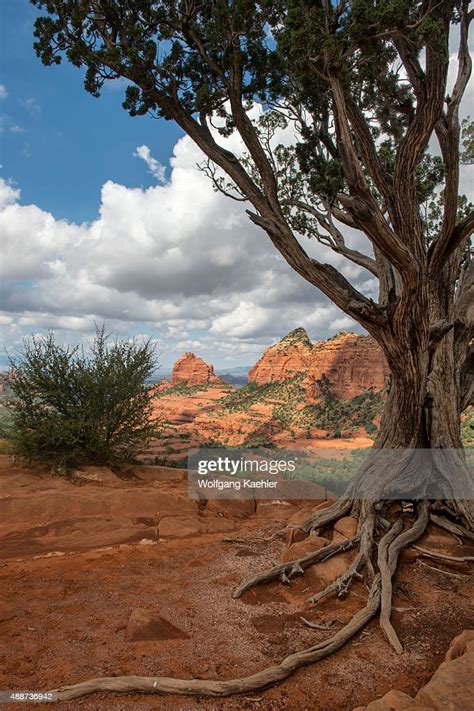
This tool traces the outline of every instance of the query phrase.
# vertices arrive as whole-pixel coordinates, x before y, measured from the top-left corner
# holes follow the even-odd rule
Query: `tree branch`
[[[469,49],[468,40],[469,25],[471,20],[468,0],[464,0],[461,16],[460,29],[460,41],[458,53],[458,73],[451,96],[446,98],[447,111],[436,124],[435,128],[446,172],[445,178],[443,223],[435,251],[442,253],[455,227],[458,208],[459,184],[459,166],[460,162],[459,145],[460,137],[459,114],[459,107],[472,71],[472,62]],[[435,260],[439,259],[436,254]]]
[[[427,40],[425,54],[426,73],[421,69],[415,50],[409,47],[408,40],[401,42],[394,38],[394,42],[399,52],[410,82],[417,97],[417,105],[415,115],[408,128],[397,152],[394,168],[394,190],[398,197],[393,218],[394,227],[405,245],[412,245],[413,257],[419,261],[423,261],[425,250],[415,183],[416,169],[425,151],[434,128],[442,116],[449,59],[448,39],[449,35],[449,21],[446,16],[446,12],[441,6],[437,18],[442,29]]]
[[[251,220],[266,231],[274,245],[290,266],[306,280],[318,288],[340,308],[367,328],[372,335],[385,325],[385,315],[374,302],[366,297],[354,288],[337,269],[330,265],[321,263],[309,257],[289,228],[277,223],[273,219],[265,218],[250,211],[246,211]]]
[[[358,141],[363,157],[364,163],[377,188],[384,198],[386,202],[391,203],[393,196],[393,184],[389,175],[384,171],[379,159],[374,142],[368,125],[363,113],[351,97],[346,96],[346,104],[350,123]]]
[[[369,238],[380,250],[399,270],[403,274],[409,276],[413,279],[416,268],[411,253],[392,230],[386,221],[377,203],[369,189],[360,165],[353,143],[349,122],[349,117],[344,93],[340,80],[330,75],[329,80],[333,97],[338,145],[345,175],[349,185],[351,197],[342,194],[338,194],[339,201],[345,209],[349,211],[357,227],[365,232]]]
[[[299,200],[295,200],[290,203],[296,207],[312,215],[318,221],[322,228],[328,232],[331,238],[326,245],[336,253],[344,256],[354,263],[366,269],[377,277],[377,268],[375,260],[369,256],[348,247],[340,230],[334,225],[328,207],[328,212],[327,216],[312,206]]]
[[[446,261],[459,246],[473,234],[474,230],[474,211],[473,210],[457,223],[451,232],[447,237],[443,239],[439,238],[430,246],[429,255],[431,272],[435,273],[439,272],[442,268]]]

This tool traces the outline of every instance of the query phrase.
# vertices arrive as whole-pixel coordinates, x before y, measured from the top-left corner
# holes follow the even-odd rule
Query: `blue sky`
[[[313,340],[325,338],[342,329],[361,330],[319,292],[296,275],[278,255],[263,232],[251,224],[242,205],[214,192],[206,176],[195,167],[204,158],[195,145],[171,122],[143,117],[131,118],[122,108],[124,85],[121,81],[107,84],[98,100],[83,90],[81,71],[64,62],[60,66],[44,67],[33,51],[33,26],[37,11],[27,0],[0,0],[0,350],[19,348],[26,335],[54,330],[59,341],[74,343],[91,337],[95,321],[117,331],[123,337],[146,335],[157,341],[164,369],[185,351],[193,351],[219,368],[253,364],[265,348],[296,327],[304,326]],[[372,275],[314,242],[304,245],[311,254],[338,267],[364,293],[375,298],[378,292]],[[363,235],[345,234],[352,247],[370,250]],[[473,198],[472,178],[463,173],[463,184]],[[242,147],[234,135],[227,145],[238,154]],[[464,115],[473,107],[473,88],[471,83]],[[282,142],[292,138],[282,133]]]
[[[100,187],[109,179],[128,186],[149,186],[154,182],[140,161],[133,157],[134,149],[141,144],[148,144],[163,163],[167,161],[181,132],[173,122],[151,120],[148,116],[132,118],[120,107],[123,100],[123,86],[119,81],[114,89],[109,83],[99,101],[83,90],[82,71],[64,62],[59,66],[44,67],[33,51],[33,24],[38,12],[27,0],[0,0],[1,80],[9,93],[2,104],[5,127],[2,137],[1,158],[4,174],[21,186],[23,201],[37,204],[57,217],[79,222],[95,219],[99,207]]]

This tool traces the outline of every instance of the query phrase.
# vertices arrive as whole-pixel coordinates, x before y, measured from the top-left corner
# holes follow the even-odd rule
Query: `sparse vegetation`
[[[464,447],[474,447],[474,406],[470,405],[462,415],[461,418],[461,437]]]
[[[28,460],[41,459],[66,468],[88,463],[112,465],[133,460],[144,447],[147,440],[155,434],[156,424],[152,422],[150,398],[145,382],[155,370],[155,356],[153,347],[149,341],[141,342],[112,340],[102,327],[97,329],[95,337],[89,348],[71,348],[59,345],[51,332],[45,339],[33,337],[25,340],[23,353],[12,360],[12,372],[11,385],[15,399],[10,402],[11,426],[9,433],[14,451]]]
[[[245,386],[236,391],[232,392],[222,400],[223,407],[223,411],[228,412],[248,411],[254,405],[259,403],[275,401],[281,401],[294,404],[298,402],[303,402],[305,398],[304,389],[300,386],[305,374],[299,373],[298,374],[283,381],[278,381],[267,383],[263,385],[258,385],[254,382],[250,382]]]
[[[288,480],[304,480],[313,482],[339,496],[343,494],[358,468],[363,462],[369,450],[365,449],[356,449],[350,451],[350,453],[344,456],[342,460],[330,457],[319,459],[314,463],[304,462],[299,464],[295,472],[284,472],[284,478]]]
[[[206,391],[210,386],[202,384],[203,385],[188,386],[188,382],[184,381],[154,394],[153,395],[153,399],[158,399],[165,396],[174,395],[179,395],[188,396],[196,394],[196,393]]]
[[[323,397],[321,402],[309,405],[294,414],[293,423],[302,426],[310,426],[320,428],[328,431],[330,437],[341,437],[344,430],[351,430],[363,427],[369,436],[376,433],[377,429],[372,420],[382,413],[384,404],[380,393],[369,390],[349,400],[339,400],[334,397],[328,387],[322,387]]]
[[[164,457],[155,456],[154,461],[153,459],[155,465],[176,468],[187,468],[187,457],[180,460],[171,460]]]

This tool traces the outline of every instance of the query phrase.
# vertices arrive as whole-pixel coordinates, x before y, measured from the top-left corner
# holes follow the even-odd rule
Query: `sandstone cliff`
[[[319,389],[318,381],[325,381],[330,385],[332,394],[339,399],[350,399],[370,389],[380,391],[387,381],[389,373],[387,364],[378,346],[371,337],[342,332],[327,340],[312,344],[304,328],[298,328],[290,333],[278,343],[266,350],[263,355],[249,373],[249,381],[258,385],[285,380],[299,373],[305,373],[305,387],[309,399],[317,398]]]
[[[214,373],[214,369],[212,365],[208,364],[201,358],[188,351],[175,362],[171,379],[171,385],[174,386],[184,382],[190,387],[198,385],[216,384],[221,383],[220,378]]]

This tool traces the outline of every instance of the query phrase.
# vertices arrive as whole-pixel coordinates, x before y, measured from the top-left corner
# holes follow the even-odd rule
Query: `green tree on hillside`
[[[458,484],[473,488],[473,475],[465,463],[460,436],[460,417],[473,395],[472,359],[474,267],[468,245],[474,226],[474,211],[460,193],[460,106],[472,69],[467,37],[474,12],[465,0],[148,0],[33,0],[42,15],[36,22],[36,52],[46,65],[59,63],[62,57],[85,70],[85,90],[98,97],[105,82],[121,77],[128,81],[124,106],[132,116],[148,114],[175,121],[207,157],[202,167],[216,188],[245,205],[250,220],[263,230],[290,267],[366,329],[382,348],[391,372],[391,384],[374,450],[401,450],[392,467],[381,467],[375,457],[368,458],[341,500],[307,518],[303,530],[319,532],[350,512],[360,520],[358,534],[351,544],[359,550],[345,574],[323,593],[344,593],[363,572],[370,588],[366,606],[336,635],[253,676],[225,682],[175,681],[150,678],[86,682],[64,693],[64,698],[102,688],[132,689],[222,696],[262,688],[283,679],[300,666],[318,660],[336,650],[380,611],[381,626],[397,652],[402,647],[390,622],[392,581],[401,549],[422,535],[434,510],[438,524],[459,531],[474,525],[473,501],[451,494]],[[309,255],[303,245],[305,237],[317,240],[346,261],[364,269],[379,286],[374,300],[356,288],[341,270]],[[400,514],[386,502],[394,489],[417,501],[415,523],[406,531]],[[419,448],[458,452],[456,461],[439,456],[430,476],[414,463]],[[449,40],[456,32],[459,64],[452,88],[448,88]],[[237,589],[234,595],[277,574],[268,570]],[[303,570],[297,561],[277,571],[285,580]],[[231,133],[241,138],[241,153],[222,142]],[[445,493],[428,501],[427,493],[434,479]],[[470,160],[470,135],[468,126],[462,153]],[[366,247],[356,249],[349,235],[356,234]],[[429,145],[438,145],[440,155],[429,155]]]
[[[153,346],[148,340],[142,343],[110,339],[103,327],[97,329],[95,337],[89,348],[79,347],[70,348],[57,343],[52,332],[45,338],[33,337],[25,340],[23,353],[11,359],[12,377],[10,383],[15,397],[10,401],[11,419],[10,434],[15,452],[28,459],[39,459],[69,467],[84,464],[103,464],[111,465],[132,461],[141,452],[157,427],[152,420],[151,400],[146,382],[155,370],[155,355]]]

